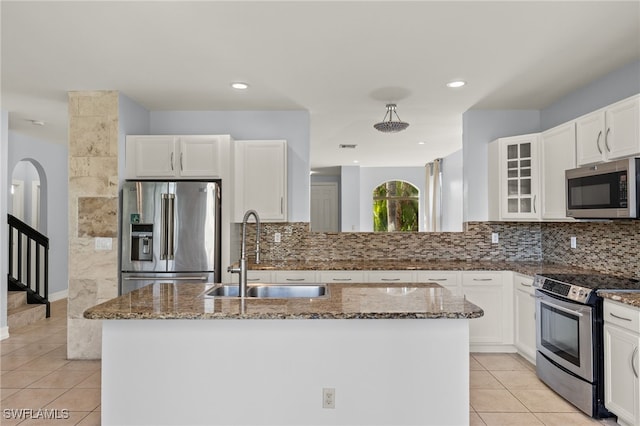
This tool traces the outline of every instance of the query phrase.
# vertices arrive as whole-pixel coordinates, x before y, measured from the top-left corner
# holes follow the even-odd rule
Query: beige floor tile
[[[471,413],[470,414],[469,425],[472,426],[486,426],[486,424],[480,417],[477,413],[473,412]]]
[[[95,372],[101,369],[101,360],[71,360],[70,362],[59,369],[59,371],[91,371]]]
[[[475,371],[471,370],[470,373],[470,389],[504,389],[505,387],[488,371]]]
[[[470,370],[474,371],[475,370],[487,370],[472,356],[470,356],[469,364]]]
[[[67,409],[71,411],[92,411],[100,405],[101,393],[100,389],[85,389],[75,388],[69,390],[47,406],[49,408]]]
[[[580,412],[574,413],[534,413],[537,418],[546,426],[593,426],[603,424],[598,421],[587,416]],[[614,421],[612,424],[616,424]]]
[[[27,345],[28,344],[22,343],[10,343],[6,340],[2,342],[0,342],[0,355],[6,355],[10,353]]]
[[[101,371],[97,371],[97,372],[92,373],[89,377],[81,382],[74,387],[78,388],[95,388],[100,389],[101,387]]]
[[[67,364],[69,361],[65,359],[59,359],[50,357],[42,356],[20,366],[20,368],[24,370],[46,370],[51,371],[56,370]]]
[[[20,388],[3,388],[1,389],[0,390],[0,401],[3,400],[9,396],[21,390]]]
[[[12,352],[11,355],[14,356],[39,356],[44,355],[52,351],[61,347],[61,344],[54,344],[37,342],[25,345],[21,348]]]
[[[48,424],[52,426],[70,426],[75,425],[82,421],[91,412],[79,412],[56,410],[51,410],[45,411],[43,410],[40,415],[40,418],[34,416],[34,418],[25,420],[24,422],[20,423],[20,426],[43,426],[44,424]],[[50,419],[45,419],[41,417],[46,415],[50,416]]]
[[[554,392],[548,389],[537,389],[533,390],[512,390],[513,395],[519,400],[531,411],[535,413],[548,413],[553,412],[557,413],[562,412],[576,412],[577,410],[574,406],[566,401]]]
[[[95,411],[90,413],[84,418],[83,418],[81,422],[76,425],[78,426],[100,426],[101,424],[101,413]]]
[[[479,389],[470,389],[470,401],[471,405],[476,412],[528,412],[527,408],[507,390]]]
[[[3,408],[12,409],[10,408],[20,409],[20,408],[37,410],[43,408],[61,395],[67,391],[67,389],[23,389],[11,395],[2,401]]]
[[[503,385],[509,390],[524,389],[548,389],[548,387],[538,378],[534,372],[527,370],[505,370],[503,371],[492,371],[493,376]]]
[[[42,355],[42,357],[48,358],[63,359],[67,360],[67,349],[66,344],[62,345],[58,348],[46,354]]]
[[[536,368],[535,364],[533,364],[528,360],[519,354],[515,353],[516,354],[512,354],[513,357],[524,365],[530,370],[535,372]]]
[[[543,426],[543,423],[538,420],[532,413],[479,413],[479,415],[487,426]]]
[[[39,380],[50,373],[49,371],[26,371],[16,370],[9,373],[10,374],[3,375],[0,381],[0,388],[25,388],[29,385]]]
[[[41,342],[47,343],[51,343],[64,344],[67,342],[67,338],[66,334],[53,334],[48,337],[44,337]]]
[[[38,358],[35,356],[14,356],[10,354],[0,357],[0,369],[5,370],[14,370]]]
[[[64,371],[56,370],[29,385],[28,388],[71,388],[88,378],[93,373],[89,371]]]
[[[521,362],[509,354],[492,354],[487,353],[477,354],[472,355],[483,367],[490,371],[513,370],[528,370],[528,368]]]

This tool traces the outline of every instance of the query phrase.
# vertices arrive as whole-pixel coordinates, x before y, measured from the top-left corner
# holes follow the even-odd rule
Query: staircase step
[[[27,295],[26,291],[9,291],[7,301],[7,310],[19,307],[19,306],[27,304]]]
[[[26,304],[15,308],[8,309],[7,324],[10,329],[23,327],[43,319],[46,317],[46,305],[42,304]]]

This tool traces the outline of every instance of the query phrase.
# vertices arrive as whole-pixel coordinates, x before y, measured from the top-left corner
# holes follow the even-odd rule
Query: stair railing
[[[46,317],[50,317],[50,304],[48,298],[48,282],[49,278],[48,265],[49,238],[14,216],[9,214],[8,218],[9,230],[9,238],[8,286],[9,290],[26,291],[28,304],[46,304]]]

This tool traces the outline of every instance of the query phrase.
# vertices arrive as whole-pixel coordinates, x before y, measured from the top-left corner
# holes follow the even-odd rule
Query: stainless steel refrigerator
[[[220,189],[219,182],[211,181],[126,181],[123,186],[121,196],[122,205],[121,228],[121,265],[120,294],[124,294],[146,285],[158,282],[220,282]]]

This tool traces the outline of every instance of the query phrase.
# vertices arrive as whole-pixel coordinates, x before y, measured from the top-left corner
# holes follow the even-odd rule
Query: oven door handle
[[[583,315],[581,311],[581,309],[575,310],[568,309],[557,305],[556,304],[548,303],[543,300],[539,300],[541,304],[544,304],[550,307],[566,313],[580,317],[584,316]]]

